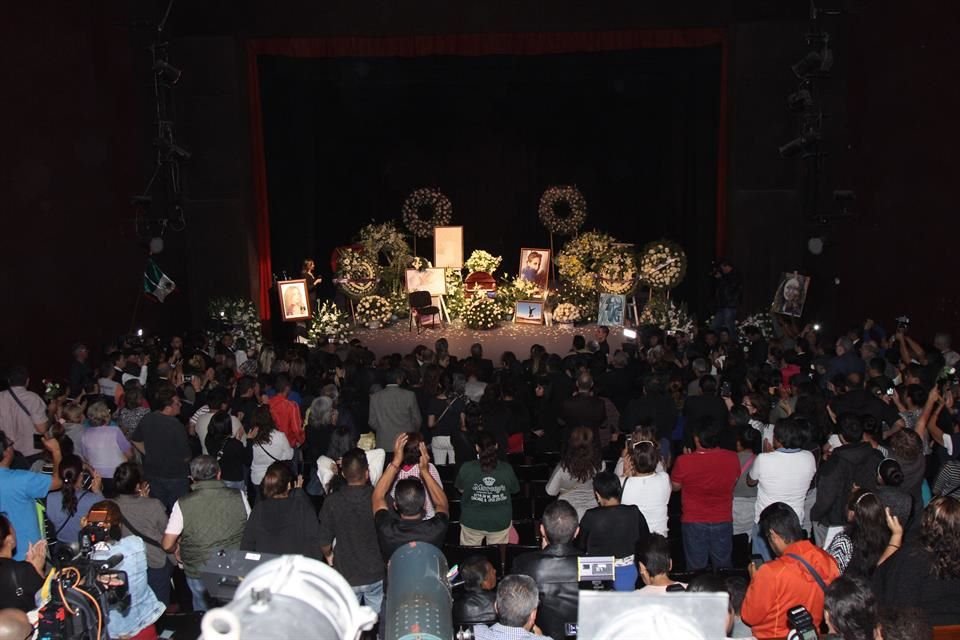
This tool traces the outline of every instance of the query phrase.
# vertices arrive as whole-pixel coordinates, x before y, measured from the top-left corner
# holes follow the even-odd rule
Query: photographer
[[[42,539],[37,512],[36,500],[45,498],[48,492],[59,490],[62,485],[59,469],[62,458],[59,442],[55,439],[45,439],[42,444],[51,453],[53,468],[52,476],[20,470],[11,470],[14,457],[14,444],[0,430],[0,511],[6,514],[18,535],[17,544],[13,558],[17,560],[25,560],[29,546]]]
[[[737,308],[740,303],[742,295],[742,279],[740,274],[728,260],[720,260],[712,274],[715,280],[715,291],[717,307],[712,325],[713,329],[717,331],[723,328],[727,329],[731,335],[736,335],[736,320]]]
[[[111,569],[115,572],[126,572],[130,606],[124,611],[114,607],[109,610],[107,626],[110,638],[131,638],[146,640],[157,637],[153,624],[163,614],[165,607],[156,597],[148,583],[147,570],[148,566],[145,545],[140,537],[133,535],[121,537],[121,524],[123,520],[119,507],[114,502],[102,501],[93,505],[83,521],[84,527],[96,526],[102,534],[96,537],[102,540],[95,545],[91,558],[95,560],[104,560],[120,554],[123,559]],[[115,585],[108,580],[103,586],[107,588]]]

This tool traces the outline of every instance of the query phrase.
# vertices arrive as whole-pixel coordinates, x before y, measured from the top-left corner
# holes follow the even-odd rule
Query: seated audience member
[[[592,481],[596,473],[604,468],[599,441],[593,430],[587,427],[576,427],[571,430],[563,456],[553,471],[546,486],[546,494],[568,501],[577,511],[578,517],[582,518],[585,512],[596,505]]]
[[[726,637],[733,637],[734,626],[737,621],[733,601],[733,595],[730,590],[728,582],[722,576],[714,574],[700,574],[693,578],[685,591],[692,593],[723,593],[729,596],[728,612],[726,622]]]
[[[410,542],[427,542],[442,549],[449,520],[447,499],[442,488],[429,471],[429,456],[424,443],[420,441],[419,478],[408,478],[397,482],[394,491],[394,512],[388,509],[386,498],[402,465],[404,458],[404,447],[409,437],[407,433],[400,433],[393,445],[393,460],[387,466],[373,491],[371,501],[383,561],[388,561],[396,549]],[[429,519],[424,518],[426,497],[429,492],[437,515]]]
[[[649,535],[649,530],[644,516],[635,505],[622,505],[620,501],[621,487],[619,479],[612,472],[602,471],[593,476],[593,486],[595,499],[599,506],[588,510],[580,520],[580,533],[577,539],[579,548],[586,556],[613,556],[615,560],[615,572],[614,589],[620,591],[635,591],[638,576],[635,555],[638,549],[644,545]]]
[[[878,617],[878,628],[874,640],[932,640],[933,636],[932,629],[926,614],[922,609],[914,607],[909,608],[901,607],[880,607]]]
[[[735,452],[720,447],[720,439],[726,423],[714,422],[710,417],[703,417],[701,423],[694,428],[694,451],[678,457],[671,474],[672,490],[681,491],[682,507],[682,536],[687,569],[692,571],[704,569],[709,565],[716,569],[732,567],[733,535],[732,517],[734,489],[740,476],[740,461]]]
[[[319,524],[312,503],[301,488],[302,478],[298,480],[293,477],[289,464],[285,462],[274,462],[268,469],[262,481],[262,499],[257,501],[250,514],[244,530],[240,548],[251,551],[281,555],[298,554],[317,559],[323,558],[319,541]]]
[[[241,492],[227,488],[219,478],[220,474],[216,460],[210,456],[200,456],[190,461],[190,476],[193,481],[191,492],[175,503],[162,539],[162,545],[167,552],[174,552],[179,545],[179,558],[183,563],[188,585],[192,593],[193,609],[198,612],[206,610],[205,588],[201,579],[201,572],[210,555],[221,549],[239,549],[248,515],[248,507]]]
[[[79,454],[102,478],[102,484],[108,495],[113,494],[113,472],[119,465],[132,459],[134,455],[133,448],[120,428],[111,424],[112,417],[109,409],[105,403],[97,402],[90,406],[86,413],[90,426],[83,432]]]
[[[883,553],[889,542],[891,533],[887,523],[884,505],[876,494],[865,489],[856,489],[850,496],[847,507],[848,525],[831,540],[826,550],[836,560],[839,569],[844,575],[868,577],[872,576]]]
[[[409,478],[415,478],[420,479],[420,444],[424,442],[423,437],[418,433],[408,433],[408,438],[406,442],[401,466],[396,478],[396,482]],[[442,479],[433,463],[428,463],[427,470],[438,485],[442,486]],[[425,505],[425,518],[432,518],[435,512],[431,497],[427,494]]]
[[[575,509],[565,501],[559,499],[546,507],[540,526],[544,546],[542,550],[523,554],[516,558],[511,573],[531,576],[539,588],[541,604],[535,621],[545,634],[558,640],[567,638],[566,624],[576,624],[577,620],[579,598],[578,563],[579,549],[572,543],[579,530]]]
[[[156,638],[154,624],[164,612],[166,606],[157,599],[148,582],[148,564],[144,540],[135,535],[121,536],[121,525],[123,517],[115,502],[103,501],[94,505],[84,517],[84,526],[94,525],[103,530],[103,541],[96,544],[91,557],[95,560],[104,560],[116,556],[123,558],[113,569],[126,573],[130,597],[130,607],[122,612],[117,608],[110,608],[107,621],[107,628],[111,638],[135,638],[139,637]]]
[[[148,582],[158,600],[166,604],[170,601],[170,581],[172,566],[160,543],[168,521],[168,516],[161,501],[151,497],[149,484],[143,479],[141,467],[134,463],[128,462],[120,465],[114,473],[117,494],[113,499],[120,509],[123,535],[138,535],[146,545],[148,568],[147,572]]]
[[[830,633],[844,640],[860,640],[873,638],[878,624],[878,612],[876,598],[868,583],[861,578],[842,576],[830,584],[825,593],[824,616]]]
[[[503,579],[497,589],[496,606],[498,622],[490,627],[479,625],[474,626],[474,639],[479,640],[551,640],[551,636],[545,636],[537,626],[536,622],[538,615],[538,585],[531,577],[524,575],[510,575]]]
[[[91,474],[85,467],[81,458],[75,455],[64,456],[58,470],[62,486],[58,491],[51,492],[46,498],[46,514],[54,528],[53,535],[59,542],[67,545],[77,543],[82,526],[80,522],[82,518],[93,505],[103,499],[101,480],[96,472]]]
[[[840,575],[837,565],[831,556],[805,539],[798,515],[791,505],[781,502],[775,502],[764,509],[760,516],[760,529],[776,559],[763,564],[758,570],[753,562],[749,566],[751,580],[741,610],[743,621],[751,626],[754,636],[761,638],[775,638],[784,637],[790,632],[786,614],[791,607],[802,605],[809,611],[817,628],[822,621],[825,588]]]
[[[5,513],[17,535],[14,537],[13,558],[20,561],[25,560],[28,549],[42,538],[37,512],[36,500],[46,498],[48,492],[58,491],[63,486],[59,469],[62,459],[59,441],[53,438],[44,440],[44,446],[52,455],[53,475],[11,469],[15,454],[14,443],[0,430],[0,512]]]
[[[935,626],[960,624],[960,600],[956,596],[960,583],[960,501],[949,497],[938,497],[931,501],[923,511],[919,535],[907,535],[905,541],[902,528],[894,516],[887,519],[892,532],[890,543],[876,575],[877,595],[882,606],[921,607]]]
[[[384,564],[382,560],[373,515],[370,510],[373,488],[370,484],[370,475],[367,456],[360,448],[353,448],[342,455],[340,470],[345,482],[325,498],[320,516],[320,530],[318,540],[326,561],[341,573],[351,586],[361,605],[366,605],[379,612],[381,608],[383,597]]]
[[[497,621],[497,612],[495,607],[497,580],[496,571],[491,563],[482,556],[470,556],[460,566],[460,575],[463,580],[463,588],[461,592],[455,594],[453,605],[453,619],[454,625],[470,624],[491,624]]]
[[[668,575],[672,568],[672,561],[670,555],[670,546],[668,540],[664,536],[654,533],[648,537],[638,556],[638,565],[639,573],[643,583],[642,592],[646,595],[654,595],[663,594],[669,591],[686,589],[687,584],[673,580]]]
[[[486,431],[478,433],[476,448],[478,459],[463,463],[453,484],[462,494],[460,544],[467,546],[479,546],[485,544],[508,544],[512,518],[512,495],[520,490],[519,482],[510,464],[498,458],[498,444],[493,435]]]
[[[36,608],[35,595],[42,585],[45,577],[46,543],[43,539],[25,546],[25,560],[14,560],[13,554],[18,545],[17,532],[6,514],[0,513],[0,586],[0,609],[18,609],[26,612]]]
[[[752,538],[753,553],[762,556],[766,562],[775,557],[764,536],[760,534],[759,520],[762,513],[771,504],[784,503],[793,508],[802,528],[806,496],[816,471],[816,462],[812,453],[802,448],[807,424],[803,418],[788,418],[779,421],[774,430],[774,450],[757,456],[748,472],[747,485],[759,487],[756,505],[756,518]]]

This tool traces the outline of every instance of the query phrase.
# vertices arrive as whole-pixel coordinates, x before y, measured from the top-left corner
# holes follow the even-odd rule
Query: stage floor
[[[395,353],[408,354],[418,345],[422,344],[432,349],[436,340],[442,337],[447,339],[451,354],[457,357],[467,356],[471,345],[478,342],[483,345],[485,357],[493,359],[495,363],[504,351],[512,351],[520,361],[528,359],[530,347],[535,344],[543,345],[549,353],[566,354],[572,349],[572,342],[575,335],[583,335],[587,342],[595,339],[597,324],[570,326],[555,324],[551,326],[504,322],[498,328],[484,331],[471,329],[457,321],[440,328],[424,328],[418,337],[415,327],[411,332],[405,319],[389,327],[379,329],[357,328],[352,336],[359,339],[378,356]],[[622,327],[611,327],[608,339],[612,352],[619,348],[623,342]]]

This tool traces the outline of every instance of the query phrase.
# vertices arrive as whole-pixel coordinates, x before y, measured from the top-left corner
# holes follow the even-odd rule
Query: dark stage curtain
[[[504,269],[515,272],[521,246],[548,247],[548,235],[537,219],[536,206],[543,189],[554,184],[577,184],[588,200],[588,225],[637,244],[665,236],[683,243],[692,259],[686,284],[678,293],[683,299],[702,302],[708,296],[707,261],[723,248],[726,169],[726,35],[722,30],[695,29],[667,31],[507,34],[373,38],[250,40],[247,53],[262,313],[269,318],[271,272],[297,273],[301,258],[314,256],[324,272],[331,249],[350,240],[361,226],[371,221],[399,220],[401,204],[408,193],[419,186],[437,186],[454,205],[453,224],[465,225],[466,253],[481,247],[504,256]],[[432,241],[418,242],[419,254],[432,258]]]

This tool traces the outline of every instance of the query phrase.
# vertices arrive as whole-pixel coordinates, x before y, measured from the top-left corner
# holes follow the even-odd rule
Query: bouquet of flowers
[[[482,272],[493,274],[494,270],[498,268],[502,261],[502,256],[494,256],[488,252],[481,250],[474,250],[465,263],[466,268],[468,269],[469,273]]]
[[[688,313],[685,305],[678,306],[664,296],[656,296],[649,299],[640,315],[639,320],[641,325],[653,325],[665,331],[692,334],[695,328],[693,320]]]
[[[356,307],[356,315],[361,322],[368,323],[376,322],[383,323],[387,323],[393,315],[393,311],[389,301],[384,297],[377,295],[368,295],[361,299]]]
[[[515,305],[517,301],[537,299],[541,297],[542,293],[534,282],[522,279],[518,276],[504,278],[496,292],[495,300],[501,308],[501,313],[506,314],[512,314],[515,309]]]
[[[213,320],[218,321],[225,331],[208,331],[208,337],[211,343],[217,343],[227,330],[235,338],[244,338],[247,344],[247,352],[251,353],[257,350],[262,341],[261,320],[256,306],[250,299],[236,298],[213,298],[208,305],[208,317]]]
[[[396,227],[395,222],[387,222],[382,224],[372,223],[362,228],[359,234],[359,241],[368,255],[377,256],[382,252],[386,258],[389,264],[393,264],[397,259],[410,254],[410,248],[403,235]]]
[[[764,339],[771,339],[774,335],[774,321],[771,313],[767,310],[762,310],[758,312],[750,315],[736,324],[737,332],[737,338],[740,343],[745,344],[749,342],[744,331],[749,326],[755,326],[762,332]]]
[[[446,268],[445,275],[447,293],[445,299],[447,310],[451,318],[457,318],[462,316],[466,305],[465,286],[462,275],[461,270],[454,268]]]
[[[463,316],[464,320],[468,327],[475,329],[491,329],[496,326],[500,313],[499,307],[491,298],[477,296],[471,299],[464,310]]]
[[[396,290],[390,294],[388,300],[393,314],[399,318],[407,318],[409,315],[409,302],[407,294],[401,290]]]
[[[580,315],[578,321],[590,322],[596,320],[598,311],[598,298],[595,289],[581,286],[575,281],[566,281],[561,283],[560,290],[548,296],[548,302],[557,306],[563,303],[569,303],[576,307]],[[562,321],[557,318],[555,308],[553,319],[557,321]]]
[[[578,307],[570,302],[564,302],[557,305],[553,312],[553,318],[556,322],[567,323],[574,323],[580,320],[581,315]]]
[[[599,291],[602,277],[621,277],[631,270],[632,255],[615,246],[616,239],[609,235],[596,231],[590,231],[570,240],[556,258],[556,264],[559,274],[565,281],[574,283],[579,287],[595,293]]]
[[[350,319],[348,315],[340,311],[332,301],[326,301],[314,315],[311,321],[308,334],[309,339],[318,345],[331,339],[335,342],[340,343],[346,342],[352,332]]]

